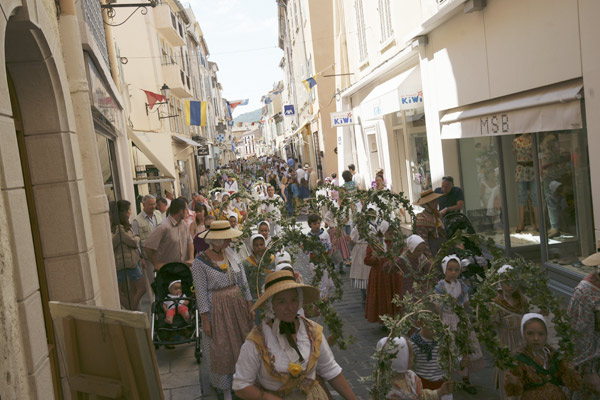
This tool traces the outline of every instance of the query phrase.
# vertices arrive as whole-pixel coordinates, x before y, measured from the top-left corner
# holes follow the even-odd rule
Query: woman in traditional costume
[[[206,232],[200,234],[210,247],[196,256],[191,268],[198,308],[202,321],[204,351],[210,350],[210,380],[213,387],[223,391],[225,400],[232,399],[231,390],[235,365],[240,349],[253,325],[254,313],[250,310],[252,299],[248,284],[241,260],[234,250],[229,246],[231,239],[240,236],[242,232],[231,228],[229,221],[214,221]]]
[[[329,382],[344,399],[357,399],[343,375],[323,334],[322,326],[297,314],[303,305],[319,300],[319,290],[311,286],[297,283],[291,271],[281,270],[270,274],[266,277],[265,290],[252,309],[263,306],[265,311],[265,317],[262,323],[251,331],[243,345],[236,365],[233,386],[236,395],[243,399],[257,399],[266,400],[291,399],[327,400],[327,395],[317,377]]]

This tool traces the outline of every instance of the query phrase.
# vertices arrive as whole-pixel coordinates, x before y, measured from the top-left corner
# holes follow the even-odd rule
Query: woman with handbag
[[[129,221],[131,214],[131,203],[126,200],[120,200],[111,203],[111,219],[112,241],[115,258],[121,305],[126,308],[133,311],[137,310],[142,297],[146,292],[146,286],[143,273],[140,266],[140,262],[139,247],[140,237],[134,235],[131,225]]]

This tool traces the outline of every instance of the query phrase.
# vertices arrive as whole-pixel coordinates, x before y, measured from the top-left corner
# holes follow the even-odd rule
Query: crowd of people
[[[347,400],[356,398],[334,357],[322,326],[309,318],[319,313],[312,303],[327,299],[334,289],[332,278],[325,269],[321,281],[309,286],[292,263],[291,250],[265,257],[272,240],[280,235],[282,216],[306,215],[308,226],[306,235],[321,243],[333,265],[332,271],[344,274],[348,268],[351,287],[360,290],[366,321],[383,324],[382,316],[401,316],[404,308],[392,299],[421,295],[426,291],[449,296],[468,313],[473,288],[460,276],[473,269],[485,271],[493,264],[481,251],[469,251],[469,245],[457,246],[438,262],[434,261],[453,232],[447,231],[446,217],[464,209],[464,195],[451,176],[443,178],[440,189],[423,191],[413,206],[418,206],[414,233],[406,236],[404,250],[393,258],[382,255],[394,237],[403,233],[368,204],[353,203],[353,215],[341,224],[329,208],[315,209],[308,200],[322,194],[340,207],[344,198],[366,190],[392,191],[381,170],[368,185],[354,165],[349,165],[340,182],[335,172],[321,181],[315,169],[294,159],[270,157],[252,161],[236,160],[221,171],[201,173],[199,193],[193,193],[191,199],[177,198],[167,189],[162,196],[146,195],[141,199],[141,212],[132,219],[131,203],[123,199],[111,204],[113,243],[122,308],[137,310],[156,272],[169,263],[183,263],[192,270],[195,302],[201,321],[204,352],[219,357],[210,357],[210,383],[229,400],[234,394],[243,399],[331,399],[326,382]],[[600,395],[600,267],[583,280],[574,292],[568,311],[577,332],[575,358],[570,360],[547,344],[549,320],[538,310],[532,310],[518,282],[500,280],[497,296],[489,300],[499,341],[516,357],[516,366],[508,370],[495,369],[493,382],[503,399],[565,399],[572,394],[576,399],[593,399]],[[437,334],[427,324],[417,321],[407,337],[384,338],[373,348],[392,348],[393,384],[386,399],[450,399],[455,388],[447,372],[440,367]],[[470,351],[462,355],[453,372],[462,378],[462,389],[474,395],[477,391],[469,377],[483,367],[482,350],[472,326],[467,333]],[[452,332],[462,329],[455,308],[433,303],[430,308]],[[188,303],[168,302],[164,318],[169,324],[180,311],[189,322]],[[354,220],[362,212],[368,219],[374,242],[361,233]],[[181,281],[168,284],[171,299],[181,295]],[[586,266],[600,266],[600,252],[582,261]],[[496,270],[496,278],[514,269],[508,264]],[[249,237],[242,237],[242,227],[254,220]],[[310,250],[309,259],[319,256]],[[250,206],[259,199],[261,207]]]

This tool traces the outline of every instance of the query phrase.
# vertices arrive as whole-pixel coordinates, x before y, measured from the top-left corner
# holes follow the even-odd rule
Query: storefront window
[[[586,137],[584,130],[574,130],[460,139],[459,144],[463,186],[465,197],[465,212],[478,234],[490,237],[509,254],[517,253],[528,259],[540,262],[544,261],[580,272],[587,272],[579,260],[594,252],[592,212]]]
[[[502,207],[500,185],[499,157],[496,145],[496,138],[490,137],[463,139],[459,141],[462,164],[462,179],[465,198],[465,213],[473,225],[477,233],[491,237],[500,245],[504,246]]]
[[[394,128],[394,137],[396,149],[399,155],[405,153],[405,157],[400,157],[400,162],[406,162],[406,167],[402,166],[400,169],[403,176],[402,180],[408,182],[409,187],[397,188],[409,194],[411,201],[417,201],[421,192],[432,187],[427,137],[425,119],[424,108],[418,108],[416,109],[410,109],[393,113],[391,122]]]
[[[414,110],[406,111],[406,119],[408,138],[408,152],[410,171],[410,177],[413,188],[413,193],[418,197],[421,192],[432,187],[429,162],[427,137],[425,123],[424,109]]]
[[[191,187],[190,174],[188,170],[188,161],[184,160],[177,160],[177,164],[179,171],[180,192],[182,196],[189,200],[191,194],[190,189]]]
[[[538,133],[538,149],[543,201],[542,212],[546,227],[548,248],[548,260],[553,263],[571,268],[582,268],[580,258],[594,252],[594,243],[592,230],[592,211],[586,137],[583,130]]]
[[[118,189],[115,184],[115,175],[112,171],[116,171],[116,159],[114,149],[114,142],[101,134],[96,134],[98,149],[98,153],[101,167],[104,189],[109,202],[117,200],[121,197],[117,193]]]

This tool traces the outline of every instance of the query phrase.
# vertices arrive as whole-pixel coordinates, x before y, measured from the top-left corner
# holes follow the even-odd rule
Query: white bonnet
[[[500,268],[498,269],[497,274],[501,275],[502,274],[514,269],[511,265],[505,264]]]
[[[537,313],[528,313],[523,315],[521,322],[521,333],[523,337],[524,335],[524,327],[527,322],[532,319],[537,319],[541,320],[544,324],[546,328],[546,332],[548,330],[548,326],[546,321],[544,317],[541,314]]]
[[[262,224],[266,224],[270,231],[270,225],[268,221],[264,220],[260,222],[257,225],[257,229],[259,229],[259,228]]]
[[[446,273],[447,265],[451,260],[454,260],[458,262],[459,266],[462,266],[460,258],[455,254],[454,254],[444,257],[441,264],[444,274]]]
[[[285,262],[281,262],[281,263],[276,265],[275,270],[276,271],[280,271],[286,268],[292,268],[290,269],[294,270],[294,267],[289,263]]]
[[[253,234],[250,239],[250,244],[253,245],[255,239],[259,238],[263,240],[264,241],[265,239],[263,235],[256,233],[258,234]]]
[[[408,369],[408,365],[410,356],[410,352],[409,345],[404,337],[394,337],[393,342],[395,345],[395,350],[393,345],[390,345],[388,349],[391,352],[396,351],[395,357],[392,360],[392,368],[395,372],[400,373],[405,373]],[[384,337],[378,341],[376,348],[379,350],[387,343],[388,337]]]
[[[409,252],[413,253],[418,245],[424,242],[423,238],[416,234],[413,234],[408,237],[406,243],[407,241],[407,245]]]
[[[277,253],[274,261],[276,266],[277,264],[284,263],[291,264],[291,258],[290,254],[286,251],[282,251],[278,253]]]
[[[385,235],[390,225],[388,221],[383,220],[381,221],[380,221],[377,228],[379,232],[380,232],[384,235]]]

